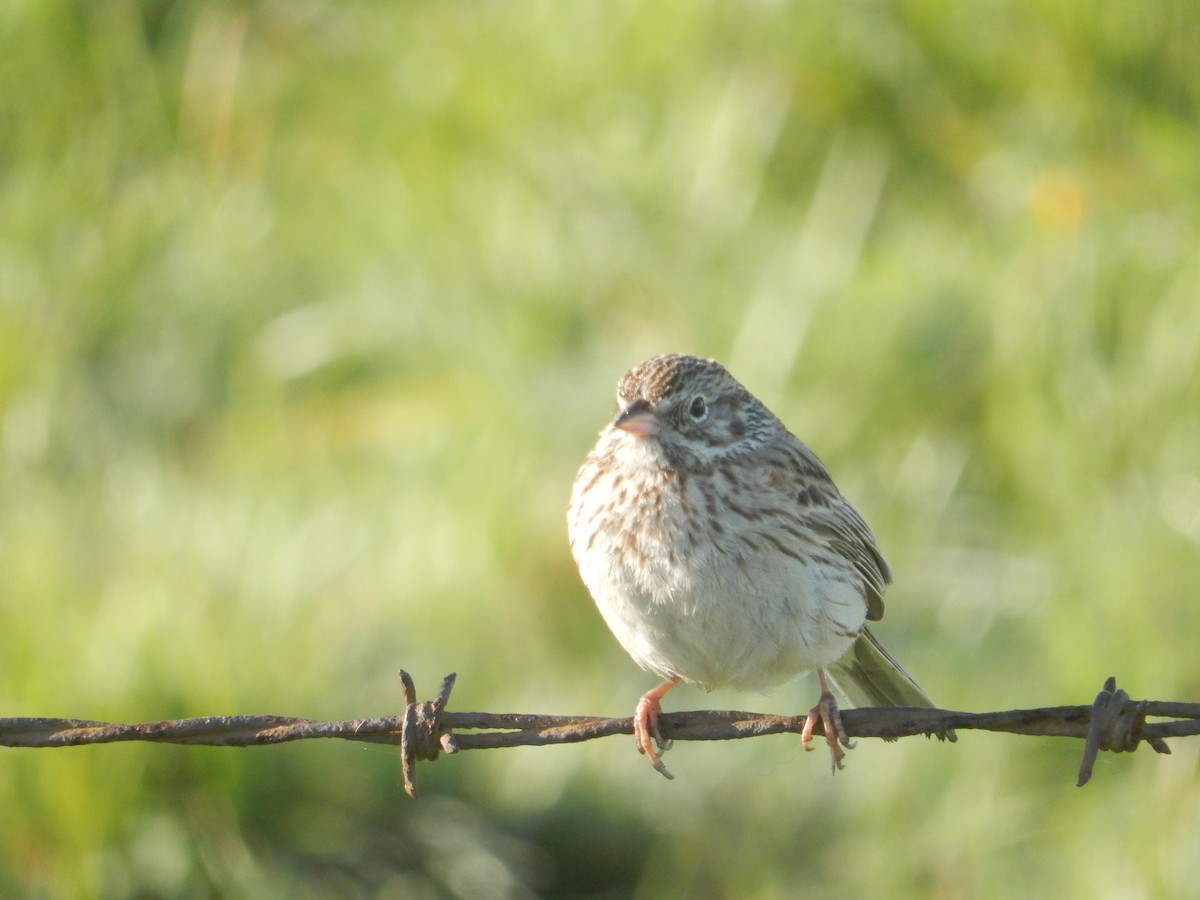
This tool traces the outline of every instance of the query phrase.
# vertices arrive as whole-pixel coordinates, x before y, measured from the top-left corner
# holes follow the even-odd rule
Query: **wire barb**
[[[1148,701],[1133,702],[1124,690],[1117,689],[1115,676],[1110,676],[1093,702],[1090,720],[1076,786],[1084,786],[1091,778],[1095,761],[1100,751],[1125,752],[1134,752],[1143,737]],[[1170,750],[1161,737],[1147,736],[1146,741],[1159,753],[1170,754]]]
[[[401,747],[401,765],[405,791],[410,798],[416,799],[415,764],[418,760],[436,760],[440,752],[455,753],[459,749],[452,733],[442,725],[442,716],[456,679],[456,673],[451,673],[444,678],[437,696],[433,701],[417,702],[414,682],[406,670],[398,670],[407,703],[402,720],[400,743]]]

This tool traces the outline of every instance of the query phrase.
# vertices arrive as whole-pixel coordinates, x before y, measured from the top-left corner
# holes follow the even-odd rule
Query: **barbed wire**
[[[405,791],[416,798],[415,762],[436,760],[441,752],[582,742],[612,735],[633,733],[632,718],[501,713],[452,712],[446,708],[456,675],[446,675],[434,700],[418,701],[412,677],[400,670],[406,706],[403,715],[334,722],[270,715],[215,716],[134,724],[58,718],[0,717],[0,746],[27,748],[61,747],[134,741],[180,744],[241,747],[323,738],[400,745]],[[978,713],[922,708],[863,708],[842,710],[844,728],[850,738],[876,737],[890,740],[920,734],[930,735],[949,730],[978,730],[1035,736],[1058,736],[1084,739],[1085,746],[1076,784],[1082,786],[1090,779],[1095,760],[1100,751],[1133,752],[1143,740],[1159,753],[1170,754],[1165,738],[1200,734],[1200,703],[1131,700],[1111,676],[1092,704]],[[674,741],[707,741],[741,739],[801,730],[806,717],[735,711],[692,711],[661,714],[660,725],[664,738]],[[1177,720],[1166,722],[1146,722],[1147,715]]]

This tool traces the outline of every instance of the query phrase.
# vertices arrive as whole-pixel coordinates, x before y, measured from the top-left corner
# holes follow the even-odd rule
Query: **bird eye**
[[[706,401],[703,396],[696,396],[692,401],[689,407],[689,415],[697,422],[701,421],[706,417],[707,411]]]

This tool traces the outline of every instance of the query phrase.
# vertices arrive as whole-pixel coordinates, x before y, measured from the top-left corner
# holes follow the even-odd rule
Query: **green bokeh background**
[[[718,356],[819,453],[874,528],[897,574],[879,635],[944,707],[978,710],[1088,702],[1110,673],[1136,697],[1200,700],[1200,10],[1191,2],[599,3],[158,2],[15,0],[0,8],[0,716],[66,716],[128,721],[243,712],[351,719],[398,712],[397,666],[412,671],[425,697],[454,669],[456,709],[624,715],[652,682],[611,639],[572,569],[563,520],[572,474],[612,409],[615,380],[634,361],[664,350]],[[1200,881],[1200,740],[1175,740],[1172,755],[1104,756],[1086,789],[1074,788],[1079,743],[968,732],[957,743],[861,741],[836,779],[791,736],[674,749],[671,784],[654,774],[625,737],[572,746],[466,753],[421,767],[421,800],[406,800],[392,748],[315,742],[242,750],[135,745],[0,752],[0,893],[6,896],[785,897],[1194,896]],[[806,709],[815,695],[811,678],[762,696],[679,688],[667,708]]]

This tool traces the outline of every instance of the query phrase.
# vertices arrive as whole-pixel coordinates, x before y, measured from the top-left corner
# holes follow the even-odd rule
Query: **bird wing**
[[[861,577],[868,609],[866,618],[872,622],[881,619],[884,611],[883,594],[892,577],[890,568],[885,560],[869,527],[860,515],[839,491],[821,462],[803,443],[796,439],[789,445],[790,467],[792,472],[799,476],[800,487],[795,496],[804,525],[832,551],[850,562]]]

